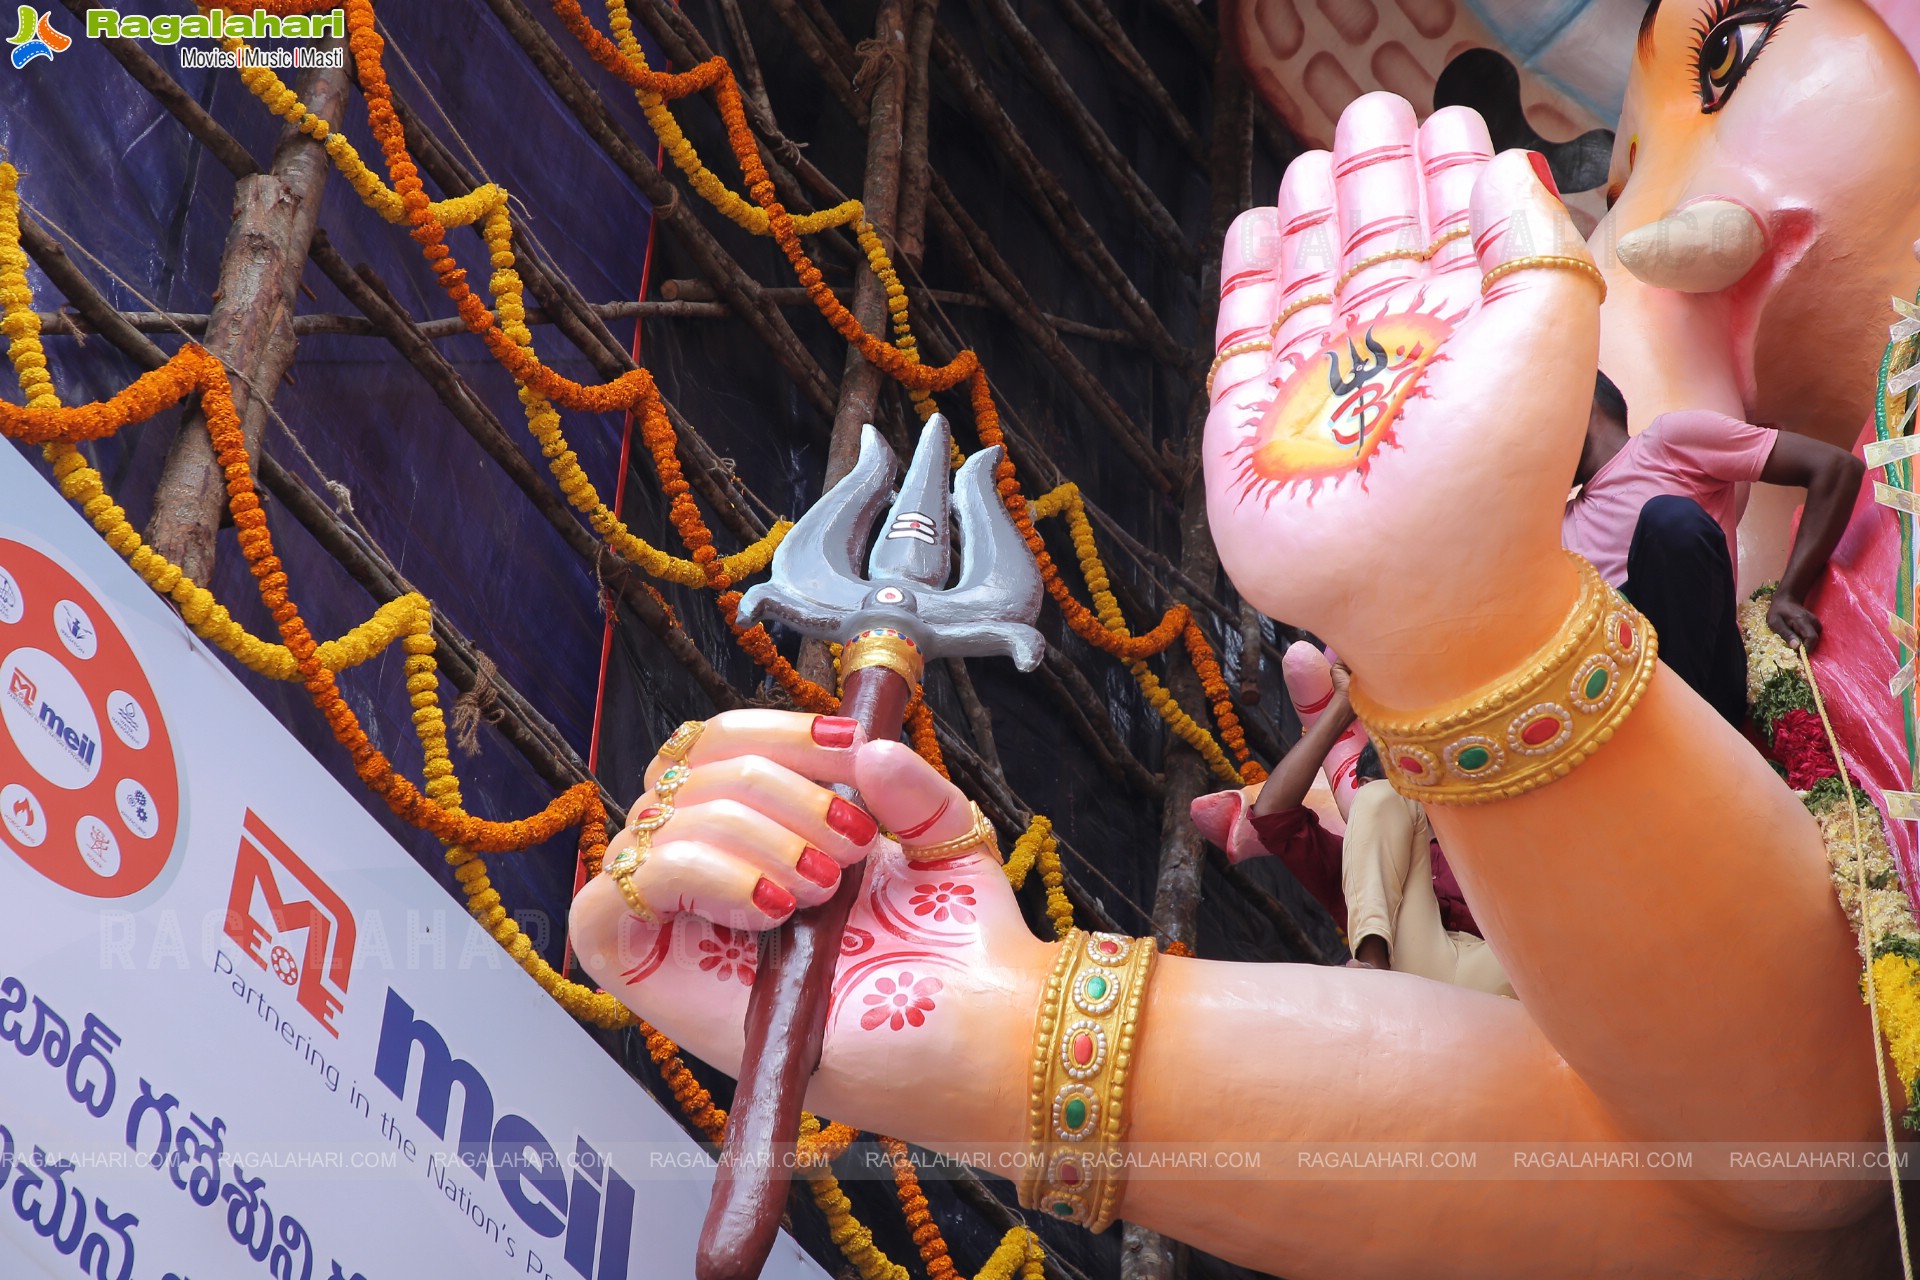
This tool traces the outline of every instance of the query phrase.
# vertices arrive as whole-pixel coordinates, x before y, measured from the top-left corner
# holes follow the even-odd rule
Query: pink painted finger
[[[814,781],[834,783],[850,782],[853,758],[866,738],[852,719],[767,709],[750,708],[724,712],[707,720],[685,761],[696,773],[703,764],[746,756],[762,756]],[[656,756],[646,771],[646,785],[651,789],[671,762]]]
[[[1279,254],[1278,211],[1265,207],[1243,211],[1230,228],[1222,252],[1220,302],[1216,323],[1215,354],[1237,347],[1268,342],[1278,287],[1277,270]],[[1263,372],[1271,358],[1263,346],[1222,359],[1213,372],[1212,399],[1216,403],[1234,387]]]
[[[779,925],[799,906],[798,898],[766,873],[759,861],[738,855],[732,847],[688,839],[656,841],[651,852],[629,879],[654,913],[666,917],[690,913],[725,928],[759,933]]]
[[[734,799],[718,799],[678,809],[667,824],[654,834],[655,853],[684,841],[728,851],[733,857],[752,867],[804,907],[824,902],[839,882],[841,867],[818,846],[822,838],[817,831],[795,832],[753,807]],[[853,809],[842,799],[840,805]]]
[[[902,742],[880,741],[867,744],[860,752],[855,771],[861,794],[876,816],[905,849],[935,844],[964,835],[973,825],[972,808],[961,790],[932,770]],[[980,850],[998,857],[998,850]]]
[[[1416,155],[1417,124],[1411,105],[1394,94],[1377,92],[1364,95],[1345,108],[1336,130],[1334,172],[1343,282],[1336,287],[1336,308],[1342,315],[1371,314],[1396,290],[1426,275],[1423,261],[1408,257],[1380,259],[1386,253],[1419,253],[1428,243],[1424,212],[1424,186]]]
[[[1470,108],[1455,106],[1435,111],[1421,126],[1418,137],[1419,162],[1424,177],[1430,244],[1453,234],[1427,262],[1430,277],[1441,277],[1478,268],[1470,235],[1471,197],[1480,175],[1494,154],[1484,119]]]
[[[1471,199],[1473,243],[1483,277],[1508,261],[1537,256],[1568,258],[1591,264],[1592,257],[1559,198],[1543,158],[1533,151],[1514,150],[1500,153],[1483,169]],[[1521,303],[1528,314],[1574,305],[1597,307],[1601,295],[1597,281],[1587,273],[1563,267],[1530,267],[1501,275],[1485,293],[1486,306],[1494,310]]]
[[[866,811],[823,786],[764,756],[752,755],[702,764],[672,799],[677,808],[687,810],[720,801],[740,802],[807,841],[816,850],[827,854],[837,866],[853,865],[876,850],[880,842],[877,822]],[[648,795],[634,807],[636,816],[658,803]]]
[[[1318,149],[1301,154],[1288,167],[1279,192],[1280,287],[1273,319],[1280,320],[1272,339],[1276,375],[1284,376],[1307,354],[1322,345],[1332,312],[1330,299],[1333,285],[1340,269],[1332,154]]]

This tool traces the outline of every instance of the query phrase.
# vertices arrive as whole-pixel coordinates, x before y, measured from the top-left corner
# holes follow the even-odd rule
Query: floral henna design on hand
[[[757,966],[757,944],[750,936],[730,930],[719,930],[714,937],[701,939],[698,944],[701,957],[698,963],[699,970],[712,973],[722,982],[733,979],[750,988],[754,980]]]
[[[1424,296],[1415,298],[1411,310],[1381,313],[1328,332],[1312,356],[1287,355],[1277,362],[1271,398],[1238,405],[1250,415],[1239,425],[1240,440],[1229,450],[1238,463],[1235,485],[1242,501],[1257,494],[1266,506],[1301,483],[1316,487],[1354,473],[1365,475],[1377,453],[1394,439],[1394,427],[1408,400],[1424,395],[1423,376],[1436,361],[1446,358],[1441,350],[1470,306],[1448,316],[1428,307]]]
[[[915,916],[932,916],[934,921],[944,923],[950,918],[962,924],[972,924],[976,918],[972,909],[977,903],[970,883],[951,881],[917,884],[909,903]]]
[[[868,1006],[861,1018],[861,1028],[871,1031],[886,1025],[890,1030],[899,1031],[908,1026],[919,1027],[925,1024],[927,1014],[936,1007],[933,998],[944,986],[938,978],[926,977],[916,980],[910,971],[902,970],[897,979],[883,976],[876,980],[874,991],[864,996],[863,1003]]]

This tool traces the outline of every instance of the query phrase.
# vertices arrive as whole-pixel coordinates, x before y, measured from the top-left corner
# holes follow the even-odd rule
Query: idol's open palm
[[[1210,518],[1223,563],[1239,588],[1263,610],[1329,638],[1376,695],[1394,696],[1396,657],[1421,659],[1445,648],[1484,652],[1488,671],[1423,671],[1402,688],[1409,698],[1460,691],[1427,685],[1497,672],[1511,643],[1536,644],[1557,618],[1517,628],[1514,600],[1570,598],[1570,572],[1557,552],[1559,509],[1572,477],[1594,385],[1600,291],[1586,249],[1532,152],[1493,155],[1483,121],[1468,109],[1442,109],[1420,126],[1404,99],[1371,93],[1342,114],[1334,152],[1308,152],[1289,165],[1276,207],[1250,209],[1232,227],[1223,257],[1218,351],[1205,446]]]

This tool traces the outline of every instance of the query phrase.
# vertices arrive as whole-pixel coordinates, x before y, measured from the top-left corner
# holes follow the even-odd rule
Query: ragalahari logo
[[[225,931],[260,968],[297,990],[296,1001],[332,1035],[340,1036],[333,1017],[343,1008],[356,941],[355,920],[343,900],[251,810],[246,811],[226,916]],[[288,935],[304,932],[304,941],[289,943]]]
[[[51,22],[51,10],[43,14],[28,6],[18,7],[18,33],[7,42],[14,46],[11,55],[12,66],[16,69],[23,68],[34,59],[43,57],[51,60],[55,54],[63,52],[71,46],[72,39],[54,28]]]

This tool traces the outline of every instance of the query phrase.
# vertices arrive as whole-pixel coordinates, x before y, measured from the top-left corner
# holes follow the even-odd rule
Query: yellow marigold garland
[[[281,679],[303,678],[320,698],[316,678],[337,704],[324,707],[338,734],[351,716],[320,671],[332,672],[364,661],[400,639],[407,654],[404,670],[416,735],[423,746],[424,797],[449,816],[467,819],[439,704],[431,609],[423,597],[412,594],[390,602],[341,640],[305,646],[304,662],[291,646],[260,641],[231,620],[223,606],[143,543],[70,441],[50,440],[45,446],[63,492],[77,503],[150,584],[176,596],[194,628],[254,669]],[[635,1022],[632,1012],[611,995],[565,979],[545,962],[505,908],[477,851],[453,842],[446,854],[477,922],[561,1005],[577,1018],[611,1029]],[[9,338],[9,357],[32,410],[60,410],[48,373],[19,243],[17,171],[0,165],[0,330]],[[257,501],[243,507],[240,497],[251,497],[250,471],[219,365],[192,346],[167,367],[195,365],[212,410],[224,404],[225,437],[213,426],[234,493],[240,541],[264,583],[284,582]],[[873,1245],[871,1233],[852,1218],[851,1207],[830,1173],[813,1173],[815,1196],[828,1216],[837,1246],[872,1280],[907,1275]],[[723,1137],[725,1117],[684,1065],[670,1039],[645,1026],[649,1048],[683,1109],[711,1141]],[[1022,1229],[1015,1229],[980,1274],[982,1279],[1041,1275],[1039,1245]],[[818,1168],[850,1144],[852,1130],[807,1116],[801,1148],[806,1166]],[[90,405],[69,417],[92,439],[152,413],[144,396],[103,421]],[[945,1248],[921,1198],[919,1218],[908,1218],[927,1256],[945,1262]],[[928,709],[920,701],[909,718],[915,737],[940,768]],[[502,307],[510,338],[525,344],[524,316]],[[369,756],[386,767],[361,734],[353,753],[364,777]],[[548,405],[522,383],[531,421]],[[274,608],[285,629],[300,627],[289,603]],[[297,102],[288,91],[280,113],[292,116]],[[149,384],[172,391],[177,378]],[[731,574],[741,563],[737,557],[719,570]],[[12,433],[24,438],[36,432],[31,424]],[[326,125],[306,112],[303,125]],[[546,836],[537,823],[528,843]],[[701,581],[718,576],[700,568]]]
[[[649,121],[696,191],[746,230],[779,239],[820,308],[842,333],[910,390],[923,417],[934,410],[928,390],[980,372],[970,353],[929,377],[915,376],[920,359],[907,317],[907,296],[882,243],[853,200],[817,215],[791,216],[775,202],[741,115],[737,90],[723,60],[715,59],[677,77],[649,71],[623,0],[607,0],[615,41],[608,42],[588,25],[575,0],[554,0],[555,11],[604,66],[629,74]],[[517,359],[503,360],[517,379],[528,419],[565,494],[620,554],[657,576],[692,587],[763,568],[785,526],[703,576],[697,564],[659,551],[635,536],[603,505],[560,434],[558,412],[527,380],[530,370],[576,396],[610,392],[626,378],[602,388],[583,388],[547,371],[533,351],[510,247],[511,230],[504,191],[486,187],[456,201],[430,202],[419,194],[414,205],[381,183],[350,146],[266,68],[246,81],[268,107],[322,141],[357,191],[386,218],[423,224],[432,237],[421,240],[476,333],[486,336],[493,318],[513,344]],[[1089,617],[1065,590],[1025,516],[1023,499],[1003,478],[1002,493],[1039,557],[1050,589],[1077,633],[1127,661],[1150,704],[1207,762],[1211,771],[1228,782],[1257,781],[1265,772],[1251,758],[1212,649],[1182,606],[1175,606],[1150,634],[1137,638],[1113,623],[1118,608]],[[885,359],[823,283],[792,237],[850,223],[885,291],[896,342]],[[707,169],[665,105],[668,97],[714,88],[745,173],[765,207],[748,203]],[[1142,661],[1179,638],[1185,641],[1224,737],[1242,767],[1236,770],[1214,739],[1178,703]],[[490,317],[467,291],[440,238],[445,227],[482,219],[495,269],[492,287],[500,313]],[[831,709],[830,696],[804,682],[772,649],[762,630],[734,628],[741,643],[802,706]],[[379,38],[360,22],[371,17],[371,0],[362,0],[349,16],[371,96],[386,97]],[[1077,522],[1075,546],[1096,597],[1107,585],[1092,539],[1076,490],[1065,486]],[[395,121],[380,121],[382,145],[418,186]],[[984,436],[997,436],[988,396],[988,413],[977,413]],[[302,0],[283,0],[275,9],[291,12],[313,7]],[[650,378],[643,383],[642,398],[652,398]]]
[[[1036,519],[1064,513],[1077,557],[1101,624],[1110,634],[1128,640],[1132,636],[1096,546],[1090,521],[1078,486],[1069,481],[1033,501],[1030,507]],[[1147,664],[1145,653],[1128,659],[1129,669],[1149,703],[1175,733],[1199,753],[1215,776],[1237,787],[1264,776],[1245,777],[1227,758],[1219,743],[1182,707]],[[1175,636],[1183,637],[1222,726],[1250,774],[1259,769],[1246,750],[1243,731],[1231,710],[1230,698],[1207,640],[1184,608],[1175,606],[1160,625],[1169,633],[1155,653],[1171,644]]]
[[[1802,797],[1820,830],[1836,897],[1856,933],[1872,940],[1871,966],[1880,1032],[1908,1098],[1904,1126],[1920,1129],[1920,929],[1885,835],[1880,813],[1867,794],[1837,776],[1820,779]],[[1811,707],[1811,693],[1798,655],[1765,623],[1771,592],[1765,589],[1740,607],[1739,620],[1748,655],[1749,691],[1756,722],[1771,738],[1777,721],[1790,712]]]
[[[1064,937],[1074,926],[1073,908],[1065,890],[1065,876],[1052,823],[1047,817],[1037,815],[1031,820],[1028,830],[1017,839],[1004,867],[1004,872],[1013,888],[1022,889],[1031,871],[1038,866],[1046,895],[1046,911],[1056,937]]]
[[[346,138],[313,113],[267,68],[254,68],[242,74],[246,84],[273,111],[318,140],[361,198],[390,223],[411,222],[427,234],[417,235],[474,331],[491,339],[492,317],[463,287],[461,273],[440,241],[446,227],[482,222],[495,268],[494,294],[502,303],[497,323],[516,349],[512,360],[496,346],[495,351],[519,382],[530,425],[567,497],[620,553],[653,575],[688,586],[711,585],[724,591],[731,580],[764,567],[785,528],[784,523],[759,543],[719,563],[690,561],[666,555],[637,538],[600,502],[559,431],[558,413],[533,383],[540,382],[580,407],[599,410],[614,406],[620,390],[630,384],[631,374],[603,388],[584,388],[540,366],[524,323],[524,304],[511,253],[506,193],[490,183],[462,197],[436,202],[425,200],[389,110],[381,145],[401,161],[394,170],[401,189],[390,188],[366,164]],[[879,358],[880,365],[908,387],[923,417],[934,410],[928,389],[972,377],[976,411],[984,436],[997,440],[996,420],[977,360],[957,362],[926,377],[907,374],[920,361],[907,314],[906,293],[875,230],[862,218],[858,200],[818,214],[793,217],[765,198],[766,209],[749,205],[708,171],[666,110],[660,95],[641,90],[642,105],[695,190],[748,230],[784,239],[854,222],[855,234],[885,290],[897,361]],[[47,446],[64,484],[109,539],[153,583],[184,591],[183,612],[197,628],[208,627],[211,638],[250,665],[288,679],[298,663],[288,645],[267,645],[237,628],[219,604],[140,542],[119,509],[106,498],[94,473],[66,441]],[[393,603],[346,637],[316,649],[308,664],[328,671],[363,661],[404,631],[409,645],[409,690],[415,706],[415,726],[427,750],[426,791],[434,803],[462,818],[457,780],[445,749],[445,726],[437,704],[431,652],[430,615],[416,596]],[[1176,731],[1202,753],[1216,773],[1235,782],[1240,780],[1209,735],[1180,708],[1144,667],[1143,654],[1164,649],[1177,629],[1186,640],[1214,706],[1224,734],[1244,764],[1247,760],[1229,704],[1214,695],[1204,662],[1212,660],[1204,638],[1188,618],[1169,615],[1150,637],[1133,638],[1118,617],[1117,602],[1100,619],[1105,635],[1092,635],[1051,571],[1048,585],[1077,630],[1111,651],[1127,657],[1150,700]],[[579,1016],[608,1025],[621,1025],[632,1015],[610,997],[569,982],[546,966],[503,908],[476,853],[454,844],[447,857],[467,890],[473,913],[555,998]],[[1021,840],[1035,839],[1035,848],[1023,858],[1026,869],[1038,863],[1048,890],[1048,914],[1058,932],[1071,924],[1071,908],[1065,897],[1056,841],[1044,817]],[[1037,1242],[1010,1235],[980,1276],[1041,1275],[1041,1257]],[[384,78],[378,68],[379,37],[373,33],[371,0],[358,0],[349,16],[356,35],[356,54],[363,66],[372,64],[367,87],[384,98]],[[30,403],[50,391],[35,324],[15,363]],[[922,703],[909,723],[917,747],[940,768],[929,712]],[[627,55],[645,69],[622,0],[610,0],[609,10]],[[1001,488],[1019,522],[1026,515],[1010,463],[1002,461]],[[802,257],[795,261],[810,292],[824,291],[824,284]],[[1103,593],[1110,602],[1103,566],[1088,578],[1098,604]],[[274,9],[293,13],[317,7],[311,0],[282,0]],[[850,319],[836,303],[823,309],[844,333]],[[682,81],[688,93],[712,83],[712,75]],[[638,381],[640,399],[656,399],[644,371]],[[554,4],[564,20],[578,6],[567,0]],[[1089,528],[1084,550],[1076,539],[1084,570],[1092,544]],[[726,90],[736,92],[724,64],[715,59],[718,74],[727,76]],[[883,1255],[879,1255],[873,1275],[889,1274]],[[862,349],[873,360],[869,337],[861,331]],[[744,125],[729,118],[730,134],[742,134]],[[1045,570],[1053,568],[1043,549],[1036,549]],[[1038,545],[1029,522],[1025,529],[1030,545]],[[757,153],[746,175],[756,180]],[[853,1257],[863,1257],[855,1234]],[[263,534],[263,525],[242,532]],[[977,412],[984,398],[989,412]]]

